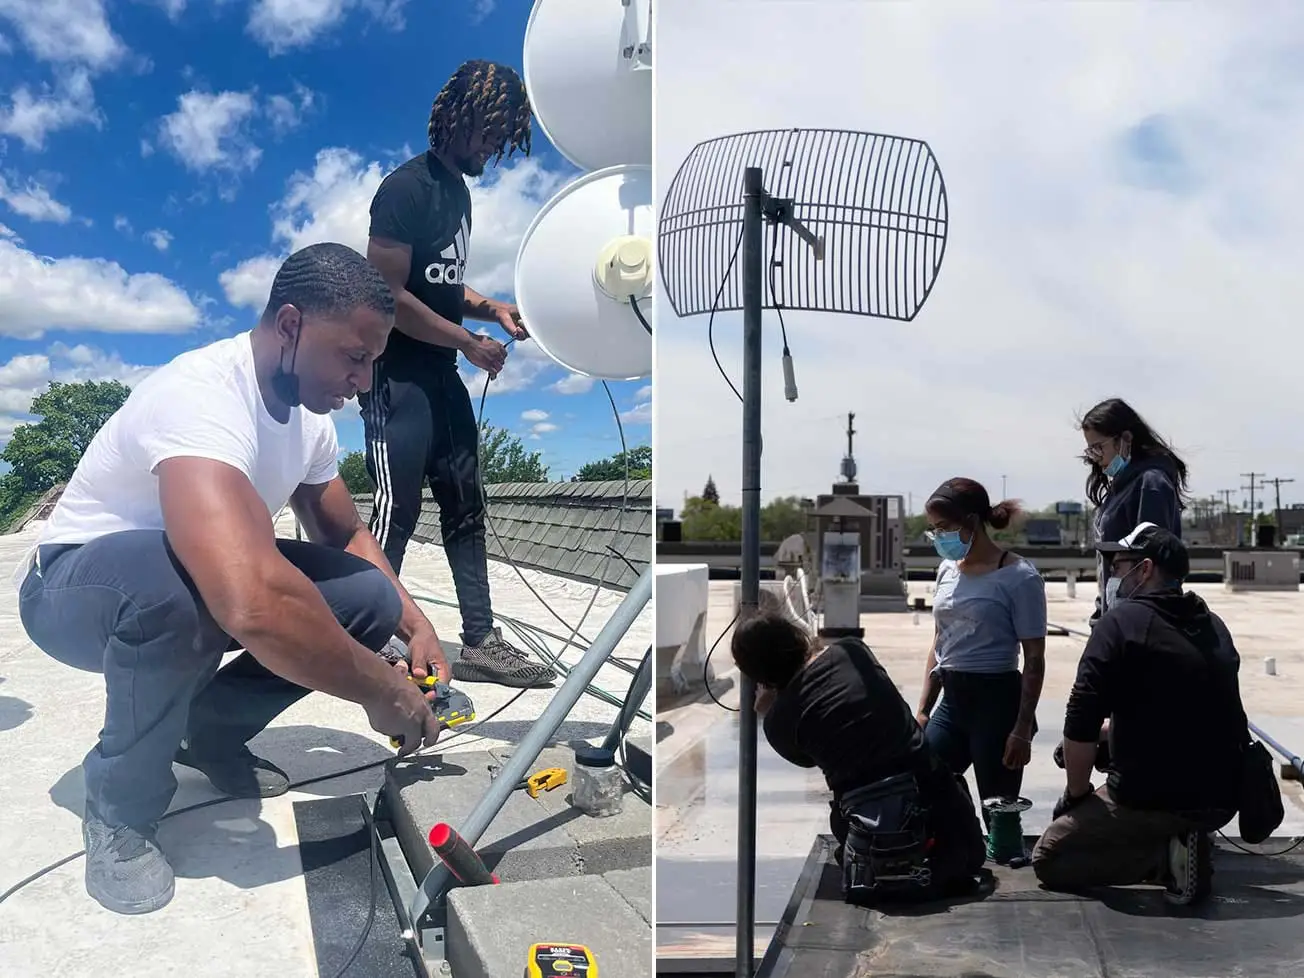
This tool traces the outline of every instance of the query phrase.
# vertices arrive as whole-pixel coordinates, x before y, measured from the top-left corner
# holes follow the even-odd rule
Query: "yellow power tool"
[[[425,691],[435,690],[437,696],[429,705],[443,728],[451,728],[476,719],[475,707],[467,695],[430,676],[419,679],[409,675],[408,679],[417,684]],[[390,737],[390,745],[396,749],[402,746],[401,740]]]
[[[582,945],[561,943],[536,943],[530,948],[529,957],[525,973],[526,978],[597,978],[598,972],[596,960],[588,948]]]

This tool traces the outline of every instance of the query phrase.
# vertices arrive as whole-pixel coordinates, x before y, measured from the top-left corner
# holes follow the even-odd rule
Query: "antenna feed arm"
[[[789,228],[804,242],[811,248],[816,261],[823,261],[825,257],[825,243],[823,238],[816,235],[801,221],[793,215],[793,200],[767,197],[763,207],[763,212],[766,219],[774,223],[781,224]]]

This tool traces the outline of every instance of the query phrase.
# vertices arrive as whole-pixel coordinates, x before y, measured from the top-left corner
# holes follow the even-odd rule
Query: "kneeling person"
[[[179,356],[144,380],[94,437],[40,536],[20,587],[20,617],[31,640],[59,663],[105,676],[107,703],[99,741],[84,758],[85,887],[99,903],[122,914],[161,909],[173,896],[174,874],[154,834],[176,791],[173,760],[201,770],[224,794],[264,798],[288,791],[288,777],[245,745],[279,713],[313,689],[359,703],[376,732],[404,739],[403,754],[436,741],[439,732],[425,695],[406,678],[407,663],[393,667],[376,654],[396,632],[410,645],[412,674],[450,674],[435,630],[402,588],[338,474],[336,429],[329,413],[370,383],[372,362],[385,346],[395,314],[392,292],[361,255],[341,245],[319,244],[291,255],[277,273],[265,313],[255,329]],[[289,501],[312,541],[277,540],[272,518]],[[247,651],[219,670],[225,652]]]
[[[1190,567],[1186,548],[1174,534],[1144,522],[1121,542],[1098,545],[1119,587],[1087,640],[1067,707],[1062,751],[1068,785],[1033,855],[1034,873],[1047,888],[1071,891],[1101,886],[1153,883],[1165,885],[1170,902],[1190,905],[1208,896],[1212,874],[1210,833],[1230,822],[1238,806],[1243,750],[1249,732],[1238,686],[1239,657],[1227,627],[1196,594],[1182,591]],[[1108,718],[1110,753],[1106,784],[1096,792],[1090,774],[1097,761],[1102,725]]]
[[[821,650],[801,627],[778,611],[763,611],[738,626],[732,640],[732,655],[740,670],[758,684],[756,704],[769,743],[781,757],[798,766],[820,768],[833,795],[830,827],[839,844],[837,858],[843,867],[844,893],[849,902],[933,898],[969,891],[986,857],[981,826],[963,779],[951,773],[930,750],[910,708],[870,649],[858,639],[843,638]]]

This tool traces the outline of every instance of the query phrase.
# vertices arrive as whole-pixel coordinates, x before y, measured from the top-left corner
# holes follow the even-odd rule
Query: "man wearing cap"
[[[1188,906],[1208,896],[1212,877],[1210,833],[1229,822],[1237,810],[1242,751],[1250,738],[1238,686],[1239,657],[1228,629],[1199,596],[1183,589],[1190,559],[1180,538],[1150,523],[1142,523],[1120,542],[1097,545],[1119,590],[1087,641],[1066,710],[1063,749],[1067,786],[1033,855],[1033,872],[1048,889],[1075,891],[1091,887],[1153,883],[1164,885],[1169,901]],[[1109,720],[1110,768],[1105,784],[1097,791],[1091,781],[1104,722]]]

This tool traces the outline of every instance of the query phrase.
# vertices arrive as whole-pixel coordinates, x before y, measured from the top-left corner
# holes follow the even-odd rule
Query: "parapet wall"
[[[522,568],[529,568],[619,590],[628,590],[653,559],[652,480],[629,481],[627,498],[625,481],[600,482],[508,483],[487,486],[488,508],[487,552],[492,559],[510,560]],[[423,508],[413,538],[421,542],[442,544],[439,512],[429,491],[423,494]],[[373,503],[371,495],[353,497],[363,520],[370,520]]]

